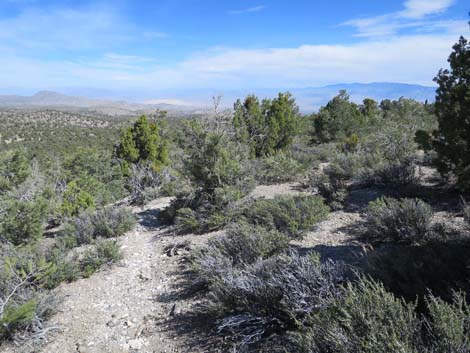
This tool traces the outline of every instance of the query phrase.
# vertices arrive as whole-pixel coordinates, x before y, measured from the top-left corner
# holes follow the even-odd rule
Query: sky
[[[127,92],[134,90],[153,92],[207,89],[284,89],[354,82],[395,82],[430,85],[439,68],[444,67],[452,46],[462,34],[469,37],[468,14],[470,7],[466,0],[289,0],[111,0],[0,0],[0,92],[21,93],[44,89],[85,88]]]

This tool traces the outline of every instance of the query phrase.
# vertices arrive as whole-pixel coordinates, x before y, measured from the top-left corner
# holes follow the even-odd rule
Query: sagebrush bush
[[[323,198],[317,196],[303,195],[296,195],[292,196],[277,196],[271,200],[267,200],[263,199],[254,201],[242,211],[242,216],[250,223],[260,225],[269,228],[276,229],[287,234],[290,238],[297,238],[302,237],[305,232],[311,230],[319,222],[325,219],[329,212],[329,207],[324,203]]]
[[[344,207],[344,203],[348,195],[348,191],[346,186],[345,181],[331,173],[325,172],[325,174],[315,174],[311,176],[309,181],[309,185],[312,189],[320,194],[325,200],[328,205],[334,210],[339,210]]]
[[[344,272],[342,267],[331,262],[323,264],[319,261],[319,257],[314,254],[303,256],[293,253],[279,255],[263,260],[259,260],[241,269],[227,269],[217,281],[210,283],[210,302],[207,307],[208,311],[219,318],[218,327],[219,332],[231,338],[236,348],[241,351],[249,346],[290,330],[294,330],[302,326],[313,313],[329,305],[338,293],[339,284],[344,280]]]
[[[391,198],[381,198],[370,203],[366,211],[366,221],[365,225],[366,231],[365,235],[368,240],[379,243],[388,242],[406,244],[417,244],[426,242],[432,235],[431,219],[433,215],[431,207],[423,201],[418,199],[403,199],[399,200]]]
[[[396,298],[380,284],[366,279],[362,279],[355,283],[350,283],[345,286],[337,298],[322,310],[312,313],[306,329],[293,335],[294,351],[305,353],[387,353],[394,352],[413,353],[424,352],[417,349],[420,332],[420,322],[415,311],[415,305],[406,303],[402,300]]]
[[[225,235],[210,241],[206,246],[195,253],[192,260],[192,266],[199,284],[210,284],[219,280],[226,272],[231,270],[236,267],[242,267],[246,265],[251,264],[261,259],[266,259],[279,253],[287,248],[289,244],[289,238],[284,234],[274,229],[267,229],[261,226],[252,225],[243,222],[241,223],[233,224],[228,227]]]
[[[350,180],[357,184],[366,184],[385,186],[402,186],[411,184],[416,181],[416,145],[410,133],[405,131],[399,126],[391,126],[385,125],[381,130],[358,144],[353,152],[339,152],[330,157],[331,162],[327,169],[327,173],[341,179]]]
[[[116,262],[122,259],[122,256],[119,245],[116,241],[112,240],[102,240],[97,243],[93,248],[86,251],[80,260],[81,273],[85,278],[90,276],[104,265],[108,265]]]
[[[85,212],[67,222],[61,235],[67,238],[75,238],[77,245],[90,244],[94,239],[101,238],[112,238],[121,236],[133,228],[136,222],[135,216],[128,210],[124,208],[109,207],[90,212]]]
[[[304,173],[306,168],[296,160],[289,156],[288,154],[280,152],[279,153],[255,160],[256,168],[256,181],[263,183],[274,183],[294,181],[295,180]]]

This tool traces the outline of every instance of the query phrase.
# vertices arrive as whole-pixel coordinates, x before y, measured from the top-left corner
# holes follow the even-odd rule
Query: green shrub
[[[430,206],[424,202],[418,199],[404,199],[400,200],[389,198],[382,198],[370,203],[366,212],[366,236],[368,240],[379,243],[384,242],[389,242],[407,244],[418,244],[428,241],[432,234],[431,219],[433,214]]]
[[[379,353],[400,352],[413,353],[424,352],[417,349],[420,332],[420,322],[415,311],[415,305],[406,303],[402,300],[396,298],[380,284],[366,279],[362,279],[354,284],[350,283],[346,285],[339,296],[331,303],[322,310],[313,313],[305,331],[294,334],[294,351],[305,353],[327,353],[331,352],[346,353],[354,352],[361,353]]]
[[[317,196],[299,195],[293,196],[278,196],[271,200],[256,200],[242,211],[243,217],[250,223],[266,227],[272,229],[276,229],[281,232],[286,233],[289,237],[296,238],[302,237],[305,232],[311,230],[319,222],[325,219],[329,212],[329,208],[324,203],[323,199]]]
[[[60,210],[63,215],[71,217],[79,215],[82,211],[95,209],[95,202],[93,197],[79,185],[79,180],[73,180],[68,184],[66,189],[63,195],[62,194],[63,199],[62,204]]]
[[[311,177],[309,181],[309,185],[323,197],[328,205],[334,210],[339,210],[344,207],[344,203],[348,195],[348,191],[344,181],[332,174],[325,173],[327,174],[315,174]]]
[[[277,154],[269,156],[256,160],[256,181],[263,183],[274,183],[294,181],[305,172],[305,167],[297,161],[285,153],[277,153]]]
[[[22,183],[26,180],[30,173],[30,168],[28,160],[23,152],[19,151],[13,152],[7,152],[0,156],[0,193],[6,191],[11,190],[16,187]]]
[[[432,296],[428,296],[426,302],[429,313],[429,317],[427,319],[428,339],[433,352],[468,352],[470,348],[470,305],[466,302],[466,298],[464,292],[454,293],[453,301],[449,303],[437,297]]]
[[[91,221],[94,226],[94,238],[113,238],[122,236],[136,225],[136,218],[127,208],[108,207],[96,211],[91,214]]]
[[[4,339],[12,337],[17,331],[25,330],[40,331],[42,327],[42,321],[51,314],[53,308],[49,300],[50,296],[41,289],[45,284],[49,276],[54,273],[55,269],[54,265],[48,262],[42,257],[38,257],[36,253],[30,247],[24,247],[20,249],[5,245],[0,245],[0,341]]]
[[[92,249],[86,251],[80,261],[81,273],[83,277],[88,277],[90,276],[104,265],[109,265],[113,263],[117,262],[122,259],[122,256],[119,245],[117,241],[109,240],[102,240],[97,243]]]
[[[188,155],[185,161],[185,174],[191,183],[192,188],[176,196],[169,207],[160,215],[161,219],[170,223],[175,222],[180,226],[180,231],[202,231],[215,230],[230,222],[236,203],[249,193],[254,186],[249,167],[246,162],[247,154],[246,148],[237,144],[224,134],[204,130],[200,123],[193,121],[189,125],[187,134],[189,138]]]
[[[7,202],[5,213],[2,220],[0,220],[0,234],[3,239],[17,245],[28,243],[28,242],[37,240],[43,235],[43,229],[48,211],[46,201],[41,199],[31,201],[22,201],[16,200]]]
[[[195,211],[190,208],[181,208],[176,211],[176,216],[174,222],[178,228],[180,232],[186,233],[193,232],[197,231],[201,226],[200,222],[197,217],[196,211]]]

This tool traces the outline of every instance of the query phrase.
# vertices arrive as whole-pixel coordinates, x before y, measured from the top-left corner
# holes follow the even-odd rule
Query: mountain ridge
[[[171,112],[189,112],[209,106],[212,95],[217,95],[216,90],[204,90],[191,90],[153,93],[144,97],[138,101],[134,101],[122,99],[122,93],[118,99],[89,97],[81,95],[65,94],[50,90],[41,90],[30,96],[9,94],[0,96],[0,108],[58,108],[89,109],[108,113],[121,114],[152,111],[158,109],[167,110]],[[370,98],[380,101],[384,99],[397,99],[403,96],[420,101],[434,101],[435,91],[434,87],[413,84],[384,82],[360,83],[355,82],[335,84],[318,87],[291,88],[289,91],[294,95],[302,111],[307,112],[313,111],[324,105],[342,89],[346,89],[352,101],[360,104],[364,98]],[[284,90],[271,89],[237,90],[235,89],[220,93],[224,95],[224,106],[229,107],[237,99],[253,93],[265,98],[276,96],[278,92]],[[184,104],[188,102],[200,102]]]

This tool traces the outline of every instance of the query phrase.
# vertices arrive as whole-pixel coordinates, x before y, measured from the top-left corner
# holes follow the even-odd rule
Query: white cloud
[[[259,5],[257,6],[251,7],[243,9],[229,11],[229,13],[233,15],[237,15],[241,14],[258,12],[263,11],[267,7],[263,5]]]
[[[360,18],[347,21],[343,25],[355,27],[357,31],[356,36],[361,37],[375,37],[393,35],[404,29],[417,29],[421,31],[435,28],[436,20],[425,18],[443,12],[453,5],[456,0],[409,0],[404,3],[404,10],[397,12],[366,18]]]
[[[59,61],[45,62],[18,57],[13,53],[0,56],[0,74],[3,86],[43,87],[80,86],[157,89],[186,88],[218,88],[222,89],[259,88],[285,88],[309,86],[318,86],[332,83],[385,81],[424,84],[430,85],[434,76],[440,68],[446,66],[446,60],[453,44],[458,38],[457,30],[463,27],[463,23],[458,23],[457,27],[447,27],[441,35],[425,34],[392,37],[386,40],[370,40],[349,45],[304,45],[292,48],[251,49],[219,48],[199,53],[171,66],[161,66],[149,58],[115,54],[107,54],[95,60]]]
[[[405,9],[399,14],[405,18],[413,18],[411,19],[421,18],[425,16],[443,12],[453,5],[456,0],[409,0],[405,2]]]

